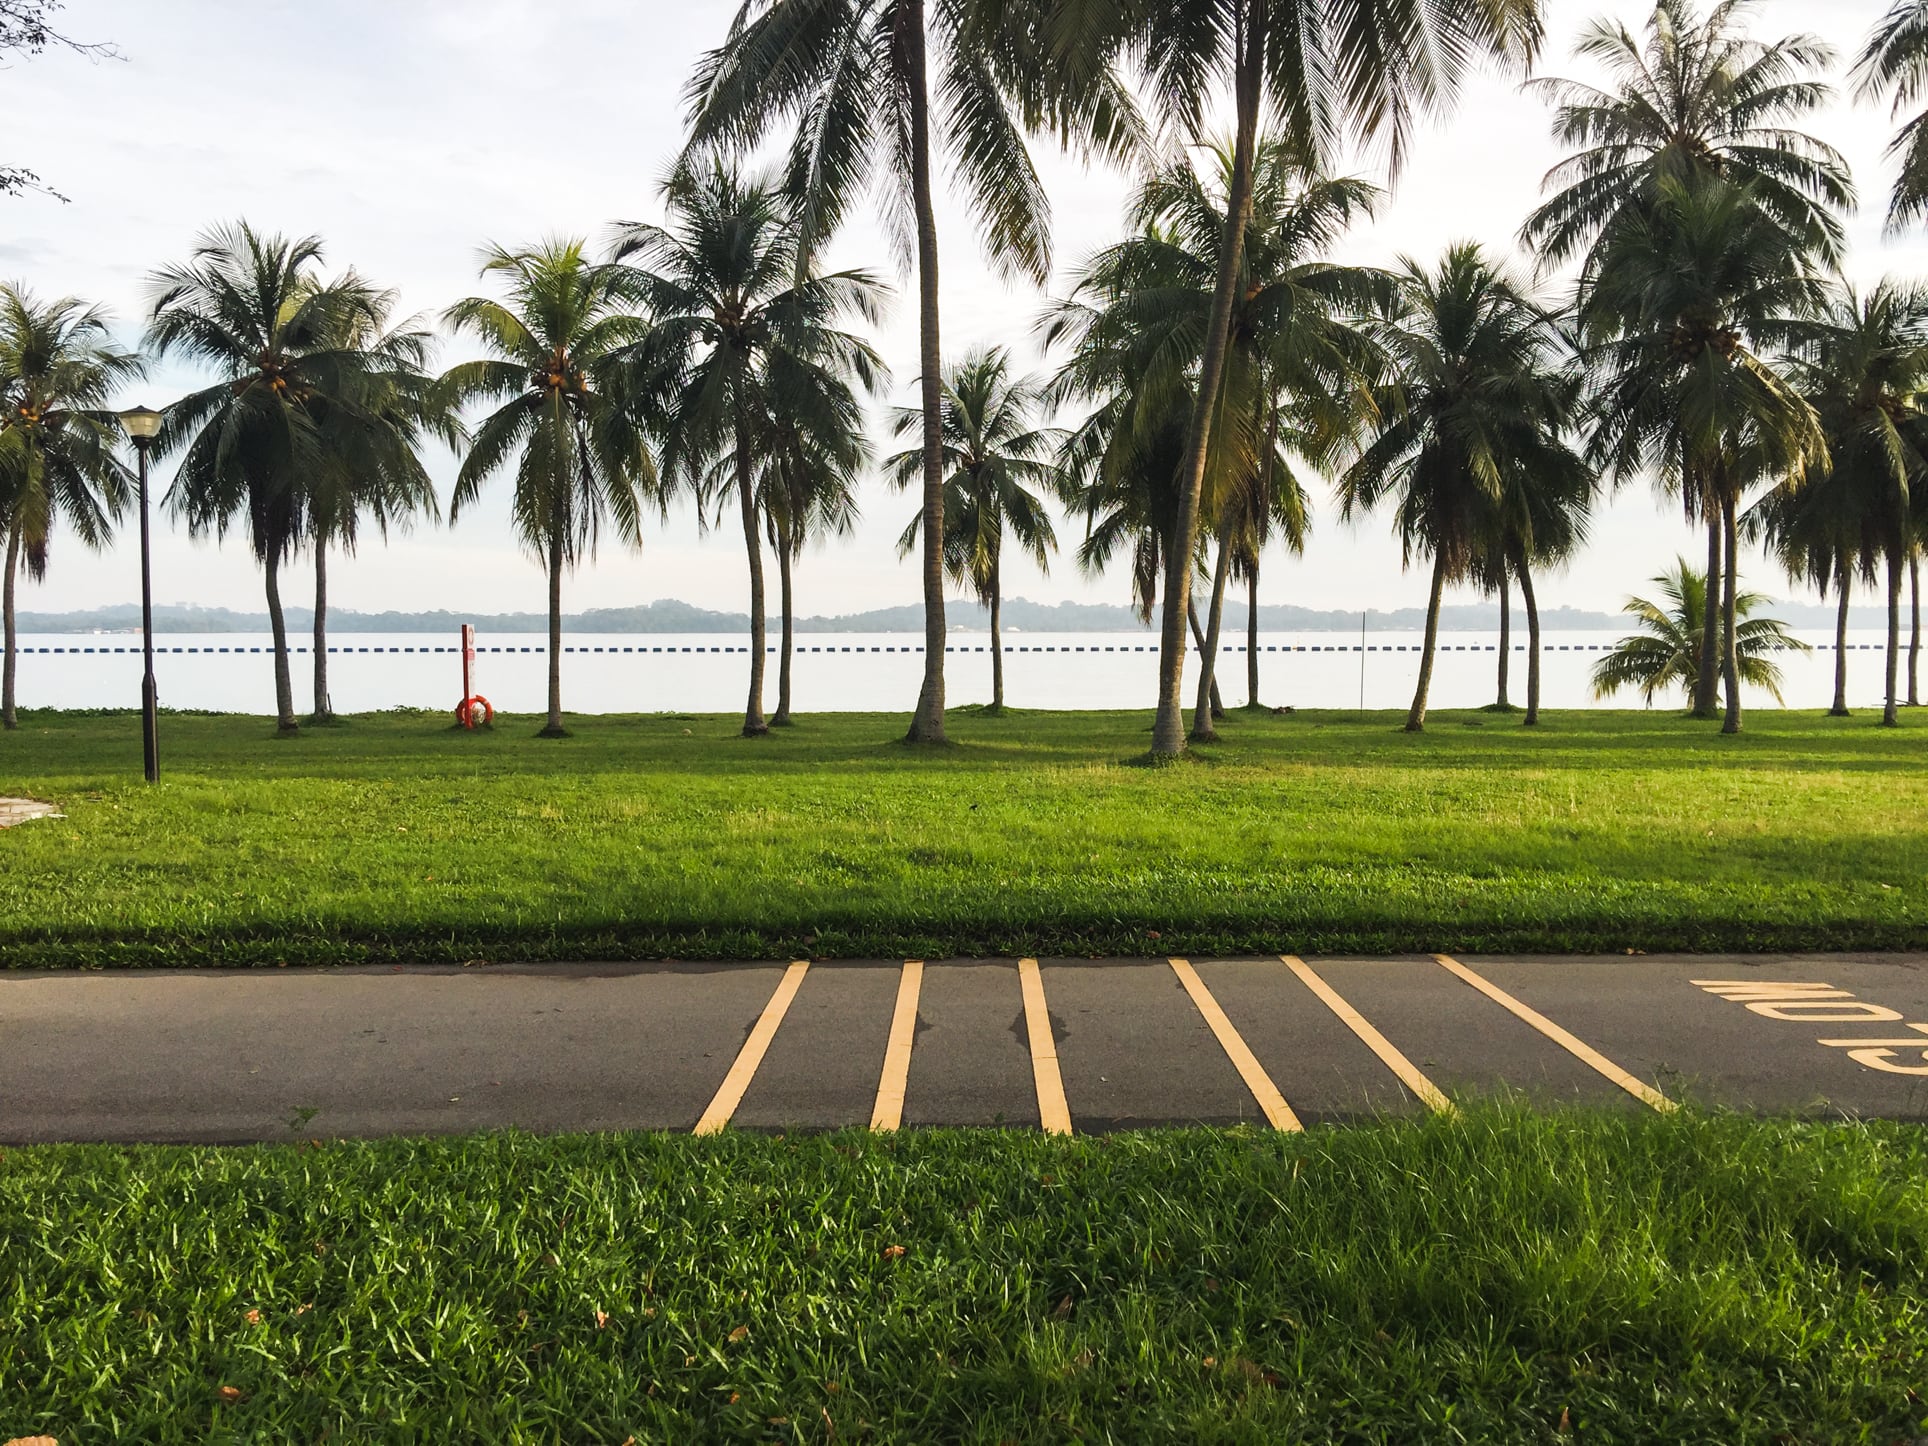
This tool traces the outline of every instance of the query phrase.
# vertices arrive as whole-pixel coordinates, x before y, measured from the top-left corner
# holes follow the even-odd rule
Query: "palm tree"
[[[1860,79],[1858,94],[1862,99],[1891,100],[1891,116],[1897,117],[1928,95],[1928,0],[1897,0],[1871,34],[1853,68]],[[1899,127],[1888,153],[1900,161],[1900,170],[1892,190],[1888,221],[1891,229],[1899,230],[1928,214],[1928,110],[1919,111]]]
[[[23,560],[30,578],[44,578],[52,533],[64,521],[88,547],[104,547],[130,494],[131,477],[114,452],[121,431],[106,403],[117,385],[140,374],[140,358],[113,345],[109,315],[72,297],[43,303],[20,285],[0,284],[0,533],[4,533],[4,679],[0,691],[0,720],[9,731],[16,727],[17,639],[15,605],[16,576]]]
[[[1061,478],[1052,457],[1062,444],[1062,434],[1037,424],[1044,406],[1041,388],[1032,379],[1012,377],[1008,352],[995,349],[973,352],[947,370],[943,379],[943,430],[946,494],[945,566],[954,583],[967,584],[990,613],[994,714],[1004,710],[1004,687],[1001,642],[1002,563],[1006,533],[1042,570],[1058,544],[1038,487],[1061,491]],[[896,488],[907,488],[922,475],[922,450],[901,451],[886,461],[886,477]],[[921,411],[905,408],[897,410],[894,430],[901,439],[921,429]],[[920,511],[899,540],[900,555],[907,555],[916,547],[923,521]]]
[[[393,292],[376,292],[367,308],[349,318],[356,330],[338,340],[339,347],[360,353],[363,367],[337,395],[317,399],[313,407],[324,444],[324,465],[306,489],[306,531],[312,545],[315,565],[313,722],[326,725],[334,720],[328,682],[328,551],[335,545],[352,555],[357,546],[364,516],[385,540],[391,523],[405,527],[417,513],[439,520],[439,504],[419,449],[431,435],[454,446],[461,435],[453,414],[439,399],[426,369],[432,346],[430,334],[408,323],[389,329],[388,318],[394,303]]]
[[[795,120],[786,183],[799,203],[798,264],[807,263],[867,186],[876,186],[906,262],[914,252],[918,277],[923,466],[925,674],[908,741],[943,744],[945,613],[941,364],[933,152],[945,154],[996,266],[1040,284],[1049,275],[1048,202],[1027,153],[1020,121],[1116,153],[1135,139],[1135,115],[1126,91],[1101,63],[1073,64],[1070,56],[1045,54],[1043,17],[1021,0],[743,0],[725,44],[705,55],[687,89],[692,108],[689,154],[716,149],[753,150],[781,123]]]
[[[1276,536],[1293,556],[1303,556],[1311,525],[1311,500],[1305,485],[1280,448],[1281,399],[1273,397],[1266,424],[1270,436],[1259,465],[1250,471],[1246,485],[1239,488],[1220,518],[1229,544],[1230,574],[1247,585],[1247,707],[1260,708],[1259,623],[1259,592],[1261,555]]]
[[[1509,578],[1518,582],[1528,622],[1527,702],[1522,726],[1537,726],[1540,720],[1542,640],[1534,570],[1561,566],[1571,559],[1586,540],[1589,516],[1598,485],[1594,472],[1560,434],[1554,434],[1535,466],[1517,468],[1508,474],[1504,490],[1490,514],[1474,572],[1488,589],[1499,593],[1502,609],[1497,705],[1506,709],[1510,634],[1507,591]],[[1579,407],[1579,377],[1569,370],[1550,377],[1551,414],[1565,424],[1575,418]]]
[[[1765,541],[1792,581],[1811,583],[1824,597],[1832,590],[1836,598],[1835,671],[1830,716],[1848,716],[1848,631],[1852,590],[1857,577],[1872,585],[1878,551],[1862,497],[1854,485],[1854,473],[1828,468],[1813,470],[1799,487],[1777,486],[1750,508],[1743,521],[1745,535]]]
[[[255,556],[263,566],[271,628],[278,729],[297,732],[278,570],[307,533],[313,493],[340,463],[345,436],[368,420],[359,400],[378,387],[390,360],[366,350],[357,340],[380,330],[385,295],[351,272],[325,282],[320,276],[322,245],[314,236],[293,240],[257,232],[244,222],[204,233],[188,262],[153,273],[148,348],[157,357],[184,355],[216,371],[219,380],[169,407],[155,446],[160,455],[182,454],[166,504],[186,517],[191,533],[223,536],[236,523],[245,524]]]
[[[1898,724],[1901,596],[1903,577],[1916,545],[1922,508],[1916,495],[1928,464],[1928,411],[1922,400],[1928,389],[1928,288],[1888,280],[1863,296],[1846,284],[1829,289],[1824,312],[1790,330],[1800,354],[1799,371],[1827,442],[1827,495],[1836,505],[1835,526],[1867,570],[1879,559],[1886,567],[1887,638],[1884,725]],[[1803,484],[1798,477],[1791,485],[1797,493]]]
[[[1087,48],[1107,49],[1142,74],[1142,88],[1176,135],[1197,135],[1226,92],[1232,95],[1235,125],[1212,302],[1197,339],[1198,378],[1175,488],[1177,508],[1165,565],[1158,704],[1151,752],[1174,757],[1186,746],[1181,695],[1187,613],[1209,461],[1252,207],[1261,122],[1271,123],[1323,164],[1354,138],[1384,139],[1396,174],[1418,115],[1449,106],[1466,71],[1483,55],[1513,66],[1529,63],[1541,37],[1538,0],[1091,0],[1063,11],[1063,31],[1082,35]],[[1088,65],[1071,63],[1072,76],[1090,73]]]
[[[1762,480],[1799,477],[1827,453],[1813,410],[1763,353],[1787,339],[1794,324],[1821,304],[1822,288],[1809,252],[1744,188],[1711,181],[1691,188],[1667,178],[1646,211],[1616,224],[1606,239],[1599,266],[1583,287],[1578,305],[1595,381],[1593,459],[1617,479],[1650,473],[1683,497],[1689,514],[1712,520],[1708,574],[1722,578],[1721,616],[1707,618],[1694,706],[1695,716],[1713,716],[1715,663],[1726,675],[1724,733],[1739,732],[1742,714],[1735,645],[1739,505],[1747,488]]]
[[[885,289],[870,272],[855,269],[817,276],[799,264],[798,227],[775,182],[711,164],[676,172],[666,187],[669,227],[630,223],[620,227],[614,260],[633,264],[653,325],[645,363],[667,395],[661,463],[664,482],[695,487],[700,507],[716,498],[709,486],[713,464],[726,460],[724,494],[735,493],[750,576],[750,681],[742,734],[756,737],[769,732],[763,708],[766,622],[755,442],[766,418],[793,418],[806,432],[836,436],[847,431],[857,407],[851,384],[874,390],[883,369],[871,346],[835,326],[847,313],[876,321]]]
[[[1458,243],[1431,272],[1404,259],[1401,295],[1373,331],[1391,364],[1377,388],[1376,411],[1382,420],[1338,481],[1343,516],[1353,517],[1390,499],[1408,565],[1416,554],[1432,556],[1433,568],[1420,673],[1406,728],[1423,730],[1444,587],[1472,576],[1494,520],[1516,490],[1530,485],[1520,476],[1569,470],[1574,460],[1563,435],[1572,399],[1571,377],[1557,357],[1550,319],[1511,278],[1473,243]]]
[[[542,561],[548,577],[549,645],[548,715],[541,737],[567,737],[561,710],[561,586],[563,572],[595,548],[605,521],[625,544],[638,545],[644,497],[656,488],[655,466],[645,445],[635,350],[648,336],[648,325],[636,312],[644,287],[627,267],[589,262],[582,240],[558,239],[518,250],[493,247],[485,252],[480,274],[503,284],[506,301],[472,295],[449,308],[444,317],[456,331],[474,337],[491,355],[454,366],[440,378],[439,399],[444,405],[497,404],[473,429],[450,502],[451,521],[478,498],[484,481],[506,466],[515,467],[512,519],[523,541]]]
[[[1546,175],[1542,189],[1554,193],[1527,218],[1520,235],[1549,266],[1586,252],[1586,271],[1598,270],[1598,242],[1617,222],[1652,205],[1663,181],[1690,188],[1709,180],[1750,187],[1760,205],[1790,236],[1831,264],[1838,262],[1844,233],[1835,212],[1853,208],[1854,192],[1847,163],[1835,149],[1788,124],[1821,108],[1833,93],[1821,76],[1835,63],[1832,49],[1813,36],[1797,33],[1772,42],[1756,41],[1743,31],[1755,0],[1718,0],[1703,16],[1689,0],[1658,0],[1640,37],[1613,19],[1596,19],[1581,33],[1574,55],[1598,63],[1609,76],[1606,88],[1552,76],[1527,82],[1555,106],[1555,140],[1576,150]]]
[[[1622,610],[1636,618],[1642,631],[1624,638],[1592,668],[1593,696],[1605,699],[1624,687],[1640,687],[1647,703],[1676,685],[1691,690],[1697,678],[1699,638],[1708,598],[1707,575],[1695,570],[1681,557],[1673,570],[1651,579],[1661,589],[1662,603],[1631,597]],[[1759,593],[1743,592],[1736,595],[1738,678],[1742,683],[1766,689],[1780,703],[1782,674],[1767,655],[1777,650],[1812,651],[1775,619],[1751,616],[1767,599]],[[1723,684],[1732,687],[1731,676]]]

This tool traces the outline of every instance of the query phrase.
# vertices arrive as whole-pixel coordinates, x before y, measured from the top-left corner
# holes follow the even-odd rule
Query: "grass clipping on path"
[[[240,1148],[50,1146],[10,1150],[0,1162],[0,1430],[88,1443],[295,1441],[1085,1441],[1888,1442],[1927,1431],[1928,1137],[1917,1127],[1763,1123],[1716,1115],[1533,1114],[1496,1106],[1466,1116],[1306,1134],[1182,1131],[1064,1141],[998,1131],[792,1137],[526,1136]]]
[[[0,749],[7,788],[55,801],[67,815],[0,834],[0,955],[10,967],[588,959],[1813,949],[1928,947],[1928,731],[1793,713],[1756,713],[1738,738],[1667,713],[1559,713],[1535,731],[1474,714],[1436,713],[1425,735],[1404,734],[1393,714],[1238,715],[1188,767],[1142,769],[1148,722],[1142,713],[981,714],[957,710],[949,750],[903,749],[901,717],[815,716],[763,739],[740,739],[740,717],[576,717],[569,740],[535,740],[536,719],[501,719],[493,732],[463,733],[438,716],[378,715],[280,740],[261,718],[171,716],[163,721],[164,779],[144,786],[134,717],[29,713]]]

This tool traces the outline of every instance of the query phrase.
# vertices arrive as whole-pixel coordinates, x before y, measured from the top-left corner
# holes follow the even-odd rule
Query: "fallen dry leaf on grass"
[[[223,1401],[238,1402],[244,1398],[244,1394],[241,1389],[230,1385],[219,1386],[217,1393]]]
[[[3,1446],[60,1446],[55,1437],[48,1436],[18,1437],[4,1443]]]
[[[598,1330],[605,1328],[609,1318],[607,1314],[601,1310],[597,1310],[594,1315]]]
[[[882,1254],[885,1259],[895,1260],[903,1257],[908,1252],[905,1246],[894,1244],[884,1248]]]
[[[729,1334],[728,1339],[732,1342],[738,1342],[748,1337],[749,1329],[747,1326],[740,1326],[733,1329]]]
[[[252,1308],[244,1313],[244,1320],[251,1325],[259,1325],[263,1319],[261,1311],[257,1308]]]

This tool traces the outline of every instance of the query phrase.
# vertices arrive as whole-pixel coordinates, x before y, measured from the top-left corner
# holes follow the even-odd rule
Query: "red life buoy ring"
[[[462,700],[455,711],[458,720],[464,728],[472,730],[479,726],[491,726],[493,719],[493,708],[489,701],[481,695],[473,695]]]

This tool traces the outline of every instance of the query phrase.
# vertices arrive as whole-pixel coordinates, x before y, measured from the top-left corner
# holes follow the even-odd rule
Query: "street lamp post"
[[[134,444],[138,458],[144,670],[142,690],[144,776],[149,783],[158,782],[157,690],[153,664],[153,640],[148,489],[148,453],[163,421],[161,414],[145,407],[135,407],[120,413],[121,422]]]

